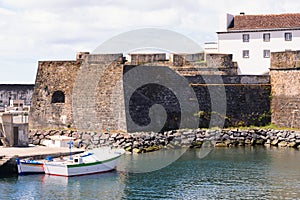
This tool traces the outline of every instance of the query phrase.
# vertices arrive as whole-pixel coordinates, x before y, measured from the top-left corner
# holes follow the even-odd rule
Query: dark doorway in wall
[[[52,96],[51,103],[65,103],[65,96],[64,92],[60,91],[55,91]]]
[[[18,127],[13,127],[14,141],[14,145],[13,143],[14,146],[18,145],[19,131]]]

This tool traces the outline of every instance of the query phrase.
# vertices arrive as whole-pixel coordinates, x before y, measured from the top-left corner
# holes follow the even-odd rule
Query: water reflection
[[[300,154],[299,150],[294,149],[290,148],[269,148],[267,152],[270,156],[272,160],[270,163],[270,169],[267,176],[270,177],[270,184],[269,188],[272,188],[269,196],[273,199],[300,199],[300,166],[299,168],[300,160]]]
[[[272,165],[276,166],[278,161],[283,159],[280,155],[277,155],[277,151],[270,151],[264,148],[256,147],[244,148],[217,148],[212,151],[203,159],[199,159],[199,154],[200,150],[194,150],[188,151],[178,160],[169,166],[160,170],[142,174],[129,174],[126,180],[125,199],[137,198],[138,199],[155,199],[159,197],[163,198],[180,199],[263,199],[285,198],[297,199],[300,194],[299,177],[299,152],[291,149],[293,153],[282,160],[289,159],[290,170],[279,170],[284,176],[279,179],[278,174]],[[283,154],[289,153],[285,151]]]
[[[64,193],[67,200],[68,199],[112,199],[120,199],[123,195],[123,191],[125,187],[124,182],[121,175],[119,175],[116,171],[114,172],[104,173],[92,175],[72,177],[67,177],[53,176],[45,175],[42,182],[43,186],[43,193],[54,193],[57,188],[60,188],[60,193],[56,198],[60,196]]]
[[[182,151],[163,151],[159,153],[139,155],[126,155],[118,168],[124,170],[100,174],[67,178],[63,177],[44,175],[33,175],[5,178],[0,178],[0,189],[1,187],[0,199],[116,199],[299,199],[300,193],[300,151],[293,149],[285,149],[253,147],[241,148],[216,148],[212,150],[204,151],[199,149],[187,150],[181,157]],[[141,172],[149,171],[146,173],[132,173],[138,170]],[[173,159],[179,156],[180,158],[174,162]],[[170,163],[170,165],[163,167],[166,163]],[[161,168],[158,170],[151,169]]]

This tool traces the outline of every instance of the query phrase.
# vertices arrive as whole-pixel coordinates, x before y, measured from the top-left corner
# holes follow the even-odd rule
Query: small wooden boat
[[[40,161],[36,161],[31,159],[27,159],[21,160],[18,158],[16,160],[18,170],[18,174],[22,175],[29,174],[40,173],[44,173],[44,163]]]
[[[124,150],[115,150],[108,148],[101,148],[92,150],[80,155],[77,155],[68,159],[63,159],[55,161],[44,162],[44,167],[45,173],[50,175],[65,176],[67,177],[99,173],[104,172],[111,171],[115,169],[119,159],[125,152]]]

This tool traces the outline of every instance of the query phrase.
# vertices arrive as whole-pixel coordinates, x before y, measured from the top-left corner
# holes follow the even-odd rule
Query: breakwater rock
[[[177,148],[184,147],[199,148],[203,146],[222,147],[242,146],[251,145],[258,145],[299,148],[300,146],[300,131],[276,130],[250,129],[252,130],[211,130],[195,129],[193,130],[187,129],[175,130],[161,133],[147,132],[130,133],[116,132],[111,133],[107,132],[80,131],[68,130],[30,130],[29,135],[29,142],[37,146],[43,144],[43,141],[49,139],[49,136],[58,135],[62,135],[76,138],[75,142],[75,146],[80,146],[89,149],[105,146],[110,146],[114,148],[124,148],[126,151],[131,152],[140,153],[154,151],[163,148]]]

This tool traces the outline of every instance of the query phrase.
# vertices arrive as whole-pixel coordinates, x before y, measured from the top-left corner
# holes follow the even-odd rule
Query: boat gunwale
[[[43,163],[27,163],[19,162],[21,163],[17,165],[21,165],[22,163],[22,165],[31,166],[42,166],[45,164]]]
[[[108,170],[96,172],[87,173],[83,173],[70,175],[68,174],[69,175],[60,174],[50,173],[46,173],[44,174],[51,176],[49,175],[54,176],[69,177],[82,176],[95,174],[99,174],[103,173],[112,172],[116,170],[116,167],[113,168]]]
[[[61,167],[73,168],[80,167],[90,166],[102,164],[112,161],[113,161],[121,157],[122,155],[122,154],[115,157],[105,160],[101,161],[90,162],[86,163],[78,163],[80,164],[73,163],[65,164],[67,163],[54,162],[50,162],[44,163],[44,165]]]

